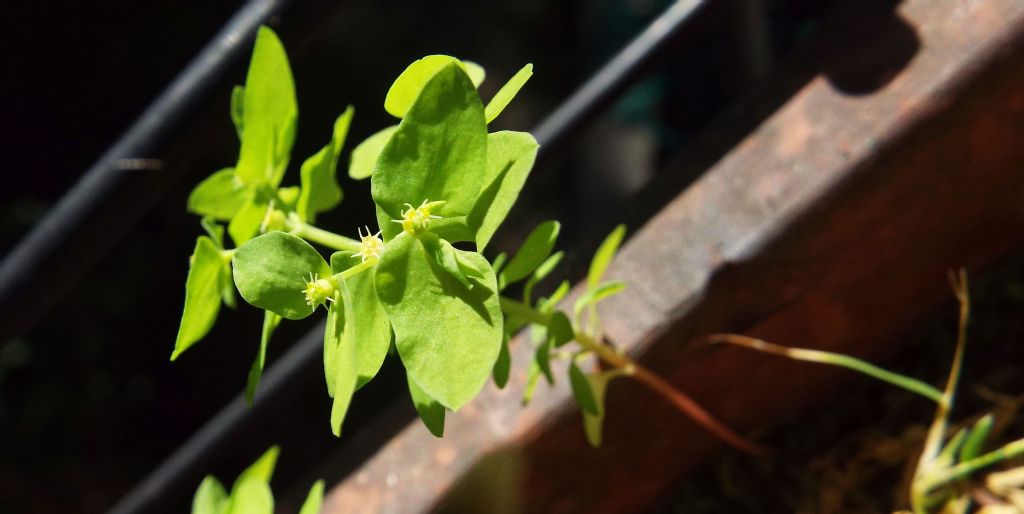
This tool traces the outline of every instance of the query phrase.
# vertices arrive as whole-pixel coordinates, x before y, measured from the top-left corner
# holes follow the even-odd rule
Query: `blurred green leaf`
[[[314,223],[316,214],[331,209],[340,203],[343,197],[342,190],[336,179],[337,162],[346,138],[353,115],[354,110],[350,105],[343,114],[338,117],[334,125],[332,140],[317,153],[305,161],[301,167],[301,188],[297,203],[296,210],[301,218],[310,223]]]
[[[299,514],[319,514],[322,506],[325,484],[323,480],[319,480],[314,483],[309,492],[306,499],[300,509]]]
[[[384,147],[400,126],[394,125],[385,128],[373,134],[357,146],[351,153],[351,160],[348,172],[351,179],[361,180],[370,177],[373,173],[375,167],[382,151]]]
[[[503,389],[507,383],[509,378],[511,363],[511,358],[509,348],[509,339],[506,333],[503,337],[498,357],[495,363],[492,373],[494,381],[499,389]]]
[[[528,276],[547,259],[557,239],[560,229],[560,224],[556,221],[551,220],[542,223],[536,227],[506,266],[501,273],[503,284],[510,284],[518,281]]]
[[[551,338],[550,338],[545,335],[542,342],[537,347],[535,351],[535,361],[538,367],[546,379],[548,383],[553,385],[555,382],[554,377],[550,365],[550,357],[553,347]]]
[[[551,316],[548,328],[548,337],[551,341],[553,347],[558,348],[573,340],[575,336],[573,328],[570,321],[562,311],[556,311]]]
[[[528,369],[526,383],[524,389],[522,400],[522,405],[527,406],[530,402],[538,384],[541,374],[541,370],[535,359],[531,363]]]
[[[598,304],[602,300],[621,292],[626,288],[626,283],[619,281],[611,281],[602,283],[595,288],[589,289],[576,300],[574,307],[574,315],[579,316],[583,309],[589,306]]]
[[[502,335],[502,315],[498,300],[494,274],[486,260],[477,253],[456,250],[475,263],[475,267],[485,271],[482,279],[474,280],[471,288],[467,288],[436,264],[419,239],[403,232],[388,243],[376,268],[375,282],[376,292],[393,326],[398,351],[411,379],[430,396],[449,409],[456,410],[476,395],[489,376],[499,353]]]
[[[230,102],[230,112],[232,121],[240,140],[243,138],[243,133],[244,98],[245,94],[243,86],[235,85],[232,91]]]
[[[527,64],[514,75],[492,98],[488,103],[485,109],[485,117],[488,124],[494,120],[507,106],[533,74],[533,64]]]
[[[985,443],[992,428],[994,420],[992,414],[987,414],[978,420],[970,430],[966,440],[960,450],[958,462],[963,462],[974,458],[981,454]]]
[[[612,261],[625,234],[626,225],[619,225],[609,234],[601,244],[595,254],[589,267],[587,285],[589,290],[598,286],[601,281],[608,266]]]
[[[608,383],[615,375],[605,372],[605,373],[586,375],[587,381],[590,387],[597,410],[597,414],[593,414],[583,411],[584,427],[588,442],[594,447],[600,447],[602,440],[602,436],[603,424],[606,412],[604,404],[605,400],[605,394]]]
[[[594,416],[601,416],[601,411],[594,393],[591,388],[591,384],[587,377],[576,364],[575,359],[570,359],[568,372],[571,386],[576,402],[584,413]]]
[[[287,319],[301,319],[310,315],[315,307],[307,304],[304,290],[311,276],[322,279],[331,277],[330,268],[317,251],[302,239],[287,233],[274,231],[257,237],[240,246],[235,252],[233,262],[234,279],[241,296],[252,305],[275,313]]]
[[[263,199],[253,190],[248,190],[245,195],[245,198],[240,209],[235,214],[232,218],[228,226],[228,231],[236,246],[240,246],[249,240],[260,232],[260,228],[267,211],[268,205],[267,201]]]

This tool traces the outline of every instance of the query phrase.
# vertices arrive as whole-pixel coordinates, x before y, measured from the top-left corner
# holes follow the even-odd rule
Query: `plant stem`
[[[1007,444],[996,450],[958,464],[921,477],[917,486],[924,492],[931,491],[948,483],[966,476],[975,471],[1024,454],[1024,439],[1020,439]]]
[[[716,334],[709,337],[709,341],[713,343],[726,343],[786,357],[792,359],[844,367],[864,374],[920,395],[938,403],[943,402],[943,393],[938,389],[922,381],[883,369],[867,362],[850,356],[824,351],[801,348],[794,348],[775,344],[751,337],[735,334]]]
[[[324,230],[297,220],[288,219],[288,227],[291,233],[302,238],[337,250],[357,252],[361,249],[361,243],[355,240],[329,231]]]
[[[737,449],[752,454],[761,454],[766,452],[765,448],[737,434],[716,419],[694,400],[645,367],[607,345],[592,338],[577,327],[574,327],[574,340],[586,350],[590,351],[607,364],[634,378],[667,400],[685,415],[723,441]],[[530,322],[546,326],[550,323],[550,316],[533,309],[518,301],[505,297],[500,297],[500,303],[503,311],[510,315],[524,319]]]

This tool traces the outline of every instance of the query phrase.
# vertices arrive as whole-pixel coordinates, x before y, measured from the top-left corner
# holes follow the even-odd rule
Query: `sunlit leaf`
[[[538,346],[535,352],[535,362],[548,382],[550,384],[554,384],[555,380],[550,365],[550,356],[553,348],[551,339],[545,336],[543,340]]]
[[[323,480],[317,480],[311,488],[298,514],[319,514],[322,506],[325,484]]]
[[[487,133],[479,97],[466,75],[457,64],[451,63],[441,68],[423,87],[422,92],[382,151],[371,180],[371,192],[378,209],[378,221],[387,241],[401,231],[401,226],[391,220],[398,220],[409,205],[418,206],[426,200],[446,202],[430,213],[442,217],[431,222],[430,230],[453,242],[472,239],[473,235],[467,225],[467,219],[482,186],[486,164]]]
[[[199,236],[192,257],[186,284],[185,304],[171,360],[175,360],[179,355],[204,337],[215,323],[221,302],[220,282],[224,267],[224,262],[219,249],[208,236]]]
[[[334,208],[342,199],[342,190],[337,181],[336,176],[337,163],[355,110],[350,105],[343,114],[338,117],[334,125],[332,140],[318,152],[303,163],[301,167],[301,188],[296,207],[300,217],[310,223],[314,223],[316,214]]]
[[[493,368],[492,375],[495,383],[499,389],[504,388],[508,381],[511,365],[511,358],[509,348],[509,339],[507,333],[503,338],[498,357]]]
[[[360,388],[372,379],[379,371],[388,353],[391,342],[391,328],[385,311],[377,297],[373,282],[373,270],[368,270],[344,279],[350,295],[351,315],[346,321],[346,330],[352,330],[355,343],[357,379],[356,389]],[[332,272],[336,274],[344,271],[361,261],[347,252],[337,252],[331,256]]]
[[[979,419],[970,430],[969,434],[960,450],[958,462],[963,462],[974,458],[981,454],[989,434],[993,426],[994,419],[992,415],[988,414]]]
[[[287,166],[295,134],[295,129],[298,112],[292,75],[284,48],[272,30],[262,26],[258,32],[242,96],[242,110],[244,117],[241,146],[236,172],[242,181],[251,184],[268,184],[276,188]]]
[[[416,410],[424,424],[435,437],[443,437],[445,417],[445,407],[431,397],[424,391],[409,377],[407,377],[408,387]]]
[[[266,214],[269,204],[254,191],[250,190],[246,192],[245,199],[241,207],[232,218],[228,226],[228,231],[236,246],[240,246],[249,240],[260,232],[260,228]]]
[[[556,311],[551,316],[548,328],[548,337],[551,341],[553,347],[558,348],[573,340],[575,336],[573,328],[569,319],[560,311]]]
[[[233,168],[225,168],[214,173],[198,184],[191,192],[188,199],[187,208],[190,212],[204,216],[210,216],[219,220],[230,220],[241,208],[245,204],[247,190],[244,184],[237,180]]]
[[[229,501],[227,493],[225,489],[217,479],[211,475],[207,475],[201,483],[194,496],[192,504],[192,514],[223,514],[229,505]]]
[[[512,208],[533,166],[539,146],[534,138],[529,134],[524,132],[503,131],[487,134],[487,154],[486,175],[478,198],[470,215],[469,224],[475,231],[475,240],[480,251],[485,248]]]
[[[514,75],[492,98],[488,103],[485,109],[485,117],[488,124],[494,120],[507,106],[533,74],[533,64],[527,64]]]
[[[332,345],[331,357],[334,361],[329,372],[333,372],[333,399],[331,415],[331,423],[332,433],[339,437],[341,433],[341,427],[355,391],[358,378],[356,367],[356,342],[354,338],[354,332],[349,322],[353,319],[350,306],[351,298],[343,282],[341,287],[342,293],[340,300],[330,304],[328,322],[325,333],[325,358],[327,358],[326,347]]]
[[[232,121],[240,141],[243,136],[244,99],[245,92],[243,86],[235,85],[232,91],[230,102],[230,112]]]
[[[589,267],[587,285],[589,289],[593,289],[600,283],[607,268],[614,257],[625,234],[625,225],[619,225],[609,234],[601,244],[595,254]]]
[[[404,232],[388,243],[376,268],[375,281],[376,292],[393,326],[397,349],[411,379],[433,398],[449,409],[456,410],[476,395],[489,376],[499,353],[502,335],[502,315],[498,300],[495,278],[486,259],[474,252],[461,252],[485,273],[483,279],[473,279],[471,289],[466,287],[437,265],[419,240]]]
[[[576,300],[574,307],[574,315],[579,316],[583,309],[589,306],[597,304],[602,300],[621,292],[626,288],[626,283],[619,281],[611,281],[602,283],[595,288],[589,289]]]
[[[465,63],[453,57],[442,55],[430,55],[413,62],[398,77],[390,88],[385,99],[385,110],[397,118],[403,118],[418,98],[425,86],[437,73],[450,64],[455,64],[467,75],[474,89],[483,81],[485,74],[483,68],[474,63]]]
[[[385,128],[372,135],[355,147],[351,153],[351,161],[349,167],[348,173],[351,178],[358,180],[364,179],[370,177],[373,173],[380,155],[384,147],[392,136],[398,129],[399,125],[393,125]]]
[[[311,277],[323,279],[331,276],[330,268],[318,252],[301,238],[282,232],[270,232],[246,242],[236,250],[233,259],[233,268],[235,284],[243,298],[252,305],[275,313],[287,319],[301,319],[311,314],[315,307],[307,304],[304,290]]]

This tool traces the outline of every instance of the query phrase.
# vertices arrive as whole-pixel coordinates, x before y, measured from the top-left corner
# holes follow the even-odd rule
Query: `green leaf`
[[[562,311],[556,311],[551,316],[548,328],[548,337],[552,342],[552,346],[556,348],[563,346],[575,338],[574,331],[570,321]]]
[[[295,134],[295,129],[298,113],[293,80],[286,53],[278,37],[267,27],[259,28],[242,95],[242,110],[244,117],[242,128],[241,147],[235,173],[247,184],[268,184],[274,187],[278,185],[287,166]]]
[[[467,74],[470,78],[474,86],[478,88],[485,79],[486,77],[486,72],[484,68],[475,62],[469,61],[461,61]]]
[[[550,313],[554,308],[568,293],[571,287],[568,280],[563,280],[553,293],[549,297],[538,300],[537,305],[537,310],[543,313]]]
[[[401,219],[401,214],[409,205],[418,206],[426,200],[446,202],[431,212],[444,218],[432,220],[430,230],[453,242],[473,238],[465,221],[479,194],[484,178],[487,150],[487,136],[480,99],[465,73],[457,64],[452,63],[443,67],[427,82],[418,98],[406,114],[395,133],[384,147],[371,180],[371,192],[378,209],[378,221],[387,241],[402,230],[400,225],[390,221]]]
[[[560,224],[554,220],[541,223],[531,233],[515,255],[503,269],[502,274],[504,284],[510,284],[518,281],[530,275],[537,267],[543,263],[550,253],[556,241],[560,228]]]
[[[187,211],[204,216],[210,216],[219,220],[230,220],[242,207],[246,201],[247,187],[237,179],[233,168],[226,168],[218,171],[206,178],[193,189],[189,196],[187,206]]]
[[[427,83],[445,67],[454,64],[470,79],[474,89],[483,81],[485,74],[483,68],[476,64],[465,63],[453,57],[444,55],[429,55],[410,64],[399,76],[392,85],[387,94],[384,105],[387,112],[398,118],[403,118],[412,107]]]
[[[245,94],[243,86],[235,85],[232,91],[230,102],[230,110],[231,118],[239,138],[241,140],[243,136],[243,124],[244,102],[244,96]]]
[[[349,321],[352,317],[351,309],[346,305],[350,304],[351,299],[343,283],[341,306],[337,302],[330,304],[329,324],[325,333],[325,345],[333,345],[331,356],[334,362],[331,371],[334,375],[333,382],[333,399],[331,415],[331,423],[332,433],[336,436],[340,436],[342,425],[355,390],[358,377],[356,369],[356,352],[354,334],[349,325]]]
[[[457,251],[451,244],[431,233],[425,233],[420,237],[420,241],[429,256],[433,259],[434,263],[462,284],[466,289],[473,287],[459,263],[456,255]]]
[[[541,370],[535,359],[531,363],[528,369],[527,378],[522,399],[522,406],[527,406],[530,402],[538,384],[541,373]]]
[[[240,246],[235,252],[233,260],[234,279],[241,296],[252,305],[275,313],[287,319],[301,319],[310,315],[315,307],[306,303],[304,290],[311,276],[323,279],[331,276],[330,268],[317,251],[303,240],[291,234],[275,231],[257,237]]]
[[[216,478],[211,475],[207,475],[201,483],[194,496],[192,504],[192,514],[222,514],[230,504],[226,490]]]
[[[487,134],[487,155],[486,174],[481,191],[470,215],[469,225],[475,230],[475,239],[478,249],[482,251],[500,226],[513,206],[533,166],[539,146],[533,136],[524,132],[503,131]]]
[[[325,485],[323,480],[317,480],[311,488],[306,499],[303,504],[298,514],[319,514],[322,506]]]
[[[407,377],[408,387],[416,410],[423,422],[431,433],[436,437],[443,437],[445,417],[445,407],[431,397],[414,382],[411,377]]]
[[[351,179],[361,180],[370,177],[373,173],[375,167],[383,149],[392,136],[398,129],[399,125],[393,125],[379,131],[369,137],[353,149],[351,153],[351,160],[348,172]]]
[[[474,397],[486,381],[498,356],[502,337],[502,317],[494,274],[486,260],[478,253],[456,250],[483,272],[483,278],[472,280],[472,288],[467,288],[435,264],[420,240],[403,232],[387,244],[376,269],[375,280],[376,291],[394,330],[398,352],[411,379],[430,396],[451,410],[456,410]]]
[[[281,321],[281,317],[270,311],[264,311],[264,318],[260,344],[257,354],[248,374],[245,396],[248,407],[252,407],[255,394],[261,379],[265,364],[266,350],[268,344],[271,336]]]
[[[204,216],[200,221],[201,226],[214,243],[218,249],[224,249],[224,227],[218,224],[212,216]]]
[[[507,383],[510,374],[511,360],[509,346],[509,339],[507,334],[503,337],[498,357],[493,368],[492,375],[495,383],[499,389],[503,389]]]
[[[495,258],[492,262],[492,267],[496,273],[499,273],[502,268],[507,262],[507,254],[501,251]]]
[[[593,396],[593,399],[597,409],[597,414],[593,414],[583,411],[584,424],[584,428],[588,442],[594,447],[600,447],[602,440],[602,436],[603,424],[605,416],[605,394],[608,382],[616,375],[607,372],[585,376]]]
[[[591,305],[595,305],[605,298],[612,296],[621,292],[626,288],[626,284],[620,281],[612,281],[601,284],[593,289],[588,290],[578,298],[574,306],[574,315],[579,316],[583,309]]]
[[[530,303],[534,286],[548,276],[561,261],[564,256],[564,251],[559,251],[549,256],[531,275],[524,286],[523,293],[524,302]]]
[[[960,450],[958,462],[963,462],[974,458],[981,454],[986,440],[992,428],[994,419],[992,415],[989,414],[979,419],[970,430],[969,434]]]
[[[191,264],[186,283],[185,304],[171,360],[175,360],[179,355],[204,337],[215,323],[220,306],[221,298],[219,285],[224,268],[224,262],[219,249],[208,236],[199,236],[191,259]]]
[[[268,483],[272,477],[280,450],[279,446],[273,446],[267,450],[252,464],[241,473],[233,486],[233,490],[239,485],[241,481],[248,479],[253,479]]]
[[[550,365],[550,355],[553,347],[551,338],[545,335],[543,340],[536,349],[535,354],[535,361],[549,384],[554,384],[554,377]]]
[[[268,483],[260,480],[250,478],[240,481],[232,491],[229,514],[273,514],[274,502],[272,492]]]
[[[261,198],[255,191],[251,190],[246,193],[246,198],[241,207],[231,220],[228,226],[228,231],[232,238],[236,246],[240,246],[259,233],[260,229],[268,208],[268,204],[266,200]]]
[[[485,109],[485,117],[488,124],[494,120],[505,108],[512,100],[533,74],[533,64],[527,64],[514,75],[492,98],[488,103]]]
[[[301,189],[296,208],[299,215],[302,219],[310,223],[314,223],[316,214],[331,209],[341,202],[343,194],[336,178],[337,162],[340,154],[355,110],[350,105],[343,114],[338,117],[334,125],[332,140],[313,156],[307,159],[301,166]]]
[[[388,353],[391,342],[391,328],[385,311],[378,299],[374,287],[372,269],[343,279],[350,293],[351,316],[346,319],[346,330],[352,330],[355,343],[357,379],[356,389],[360,388],[377,375]],[[344,271],[360,261],[347,252],[337,252],[331,256],[332,272],[336,274]]]
[[[614,257],[625,234],[626,225],[619,225],[607,236],[596,251],[589,268],[587,285],[589,289],[593,289],[600,283],[607,268]]]
[[[600,416],[601,412],[587,376],[583,373],[577,365],[574,359],[570,359],[568,372],[573,393],[577,403],[583,412],[595,416]]]

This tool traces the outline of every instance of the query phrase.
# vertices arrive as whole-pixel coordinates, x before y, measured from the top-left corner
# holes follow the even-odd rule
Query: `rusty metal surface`
[[[682,193],[633,236],[613,266],[612,275],[631,284],[625,293],[608,301],[601,312],[610,339],[704,403],[715,414],[736,427],[751,428],[826,397],[846,374],[826,368],[799,364],[727,348],[711,350],[695,342],[712,332],[740,331],[771,340],[817,346],[879,359],[891,351],[910,324],[948,295],[944,272],[959,265],[978,266],[1024,241],[1024,4],[1017,0],[923,0],[900,3],[895,12],[920,42],[912,56],[871,92],[843,92],[834,77],[814,77],[697,182]],[[445,438],[436,439],[415,422],[401,431],[359,469],[329,491],[324,513],[427,512],[443,500],[447,509],[468,512],[630,512],[643,508],[683,471],[721,445],[639,385],[619,380],[609,389],[605,446],[596,452],[587,446],[564,379],[551,389],[542,385],[529,409],[519,403],[531,350],[525,343],[513,348],[514,373],[505,391],[488,385],[480,397],[448,420]]]

